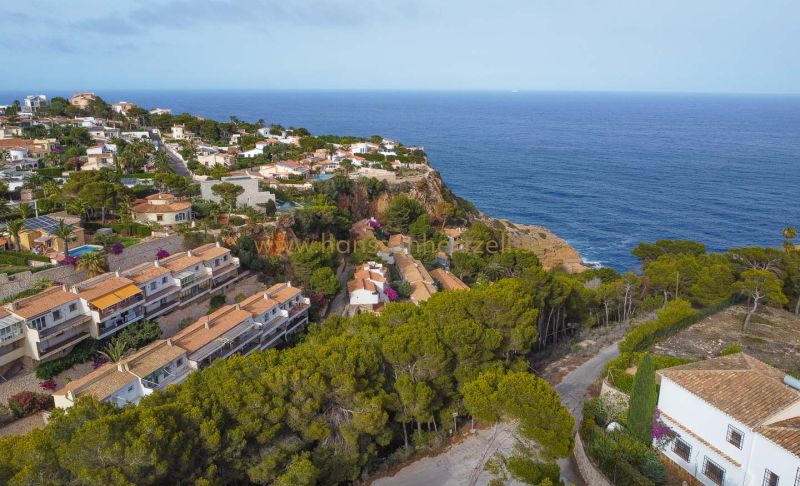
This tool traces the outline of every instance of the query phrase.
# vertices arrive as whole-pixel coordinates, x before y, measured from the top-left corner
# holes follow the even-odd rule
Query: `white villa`
[[[275,202],[275,195],[268,191],[261,190],[259,186],[260,177],[244,175],[242,176],[234,176],[222,177],[220,181],[214,180],[205,180],[200,182],[201,196],[204,200],[208,200],[221,202],[221,198],[212,192],[212,187],[223,182],[234,184],[244,188],[244,192],[237,197],[237,206],[246,206],[253,207],[264,204],[271,200]]]
[[[667,457],[705,485],[756,486],[800,485],[800,381],[750,356],[740,353],[660,370],[661,384],[658,406],[661,419],[678,435],[665,452]]]
[[[388,276],[388,269],[382,264],[370,261],[357,268],[352,278],[347,285],[350,305],[359,305],[374,306],[379,304],[389,302],[384,293]]]

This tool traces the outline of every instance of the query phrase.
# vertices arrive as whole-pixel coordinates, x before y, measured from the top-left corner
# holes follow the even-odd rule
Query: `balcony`
[[[180,304],[180,300],[176,299],[168,301],[154,308],[146,308],[145,313],[147,318],[153,318],[162,314],[167,311],[172,309],[176,307]]]
[[[124,311],[144,301],[142,294],[138,294],[128,298],[118,303],[99,311],[100,319],[103,320],[116,314]]]
[[[142,319],[144,315],[142,307],[141,306],[134,309],[126,311],[126,312],[108,321],[99,323],[98,328],[99,340],[118,330],[125,327],[131,323]]]
[[[171,285],[167,287],[162,289],[157,292],[147,295],[146,296],[146,301],[151,302],[159,300],[180,290],[180,287],[176,285]]]
[[[79,315],[58,324],[38,331],[39,341],[44,340],[59,333],[63,332],[81,325],[90,323],[92,319],[91,316],[85,315]]]
[[[53,356],[57,353],[68,347],[72,346],[82,341],[90,336],[88,332],[81,332],[72,336],[66,340],[51,344],[43,347],[41,342],[37,347],[39,356],[39,360],[44,360]]]

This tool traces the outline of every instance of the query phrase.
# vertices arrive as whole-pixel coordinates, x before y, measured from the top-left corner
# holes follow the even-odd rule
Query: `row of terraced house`
[[[263,350],[276,346],[280,340],[303,328],[308,322],[309,299],[302,295],[302,291],[288,282],[275,285],[236,304],[227,305],[187,326],[171,338],[159,340],[144,347],[117,363],[109,363],[81,378],[70,382],[54,393],[55,406],[63,408],[71,407],[82,396],[91,396],[102,402],[112,403],[118,406],[137,403],[144,397],[173,384],[182,383],[190,373],[207,365],[216,359],[223,359],[235,354],[247,355],[255,350]]]
[[[0,308],[0,371],[7,369],[16,363],[23,362],[30,365],[67,354],[77,343],[89,338],[106,339],[133,323],[145,318],[154,318],[198,299],[214,291],[223,289],[239,278],[239,260],[231,255],[230,250],[212,242],[194,249],[142,264],[124,271],[108,272],[71,286],[54,286],[30,297],[19,299]]]

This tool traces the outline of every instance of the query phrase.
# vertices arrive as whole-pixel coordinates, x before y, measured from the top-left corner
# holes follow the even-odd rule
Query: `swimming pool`
[[[318,181],[324,181],[329,179],[333,177],[333,174],[318,174],[314,179]]]
[[[83,245],[69,250],[69,255],[72,256],[81,256],[81,255],[102,249],[102,246],[94,245]]]

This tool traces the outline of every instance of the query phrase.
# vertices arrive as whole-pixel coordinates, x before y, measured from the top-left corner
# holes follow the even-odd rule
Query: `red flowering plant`
[[[670,427],[666,425],[660,417],[660,410],[656,408],[654,416],[651,435],[654,440],[655,447],[660,450],[665,450],[668,445],[675,439],[676,434]]]
[[[51,391],[55,391],[57,387],[55,380],[51,378],[51,379],[44,381],[39,383],[40,388],[44,390]]]
[[[14,395],[8,399],[9,407],[15,415],[19,418],[31,415],[38,412],[51,409],[53,406],[53,399],[51,395],[47,394],[39,393],[28,391],[23,391]]]

